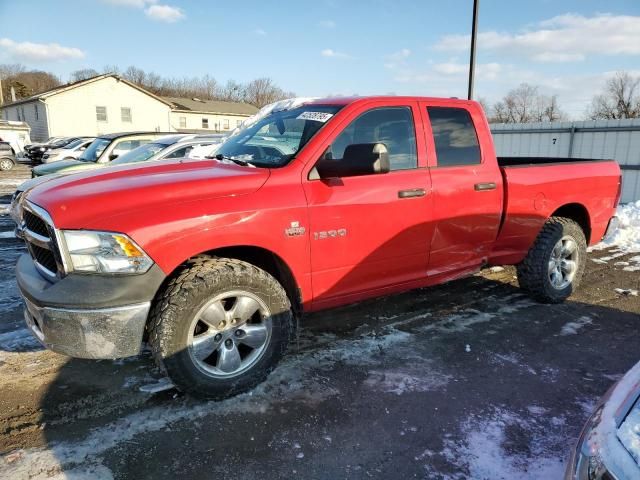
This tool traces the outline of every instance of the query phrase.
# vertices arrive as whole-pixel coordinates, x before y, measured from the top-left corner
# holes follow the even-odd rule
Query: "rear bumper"
[[[24,315],[26,324],[34,336],[46,347],[52,350],[72,357],[96,359],[112,359],[135,355],[139,353],[145,325],[150,307],[150,302],[107,309],[83,310],[40,307],[25,299]]]
[[[607,228],[603,237],[602,240],[605,240],[612,236],[618,228],[619,224],[619,219],[617,216],[613,216],[609,221]]]

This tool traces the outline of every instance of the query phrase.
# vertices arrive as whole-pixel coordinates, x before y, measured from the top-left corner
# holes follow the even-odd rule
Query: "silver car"
[[[77,159],[81,154],[96,137],[87,137],[85,138],[79,138],[62,148],[51,150],[43,155],[42,159],[42,163],[49,163],[61,160],[68,160]]]
[[[212,153],[216,145],[221,144],[222,138],[211,138],[207,136],[185,135],[169,135],[171,136],[162,137],[128,152],[113,160],[110,165],[120,165],[151,161],[179,158],[204,158],[201,152]]]
[[[640,479],[640,363],[638,363],[606,393],[589,419],[580,436],[576,447],[572,452],[565,476],[565,480],[623,480]]]

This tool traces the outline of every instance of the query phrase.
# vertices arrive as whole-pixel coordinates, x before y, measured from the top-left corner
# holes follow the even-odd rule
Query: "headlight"
[[[39,151],[43,152],[47,149],[45,147],[41,147],[40,146]]]
[[[139,246],[126,235],[118,233],[91,231],[80,231],[68,230],[62,232],[65,240],[70,270],[77,272],[102,273],[122,273],[126,274],[137,273],[145,273],[152,266],[153,262]]]

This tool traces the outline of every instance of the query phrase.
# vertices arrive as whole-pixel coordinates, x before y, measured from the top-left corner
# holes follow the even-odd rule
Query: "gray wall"
[[[614,159],[620,164],[623,176],[622,203],[640,200],[640,119],[627,119],[623,120],[614,120],[517,124],[495,124],[491,125],[497,156],[527,156]]]

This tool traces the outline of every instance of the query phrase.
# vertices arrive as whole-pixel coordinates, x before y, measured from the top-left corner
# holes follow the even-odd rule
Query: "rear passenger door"
[[[457,103],[454,107],[446,101],[420,102],[425,125],[427,148],[436,155],[429,155],[433,194],[433,217],[435,229],[431,245],[428,273],[432,275],[478,268],[485,262],[496,239],[500,224],[503,196],[502,179],[495,157],[488,127],[480,110],[473,104]]]

